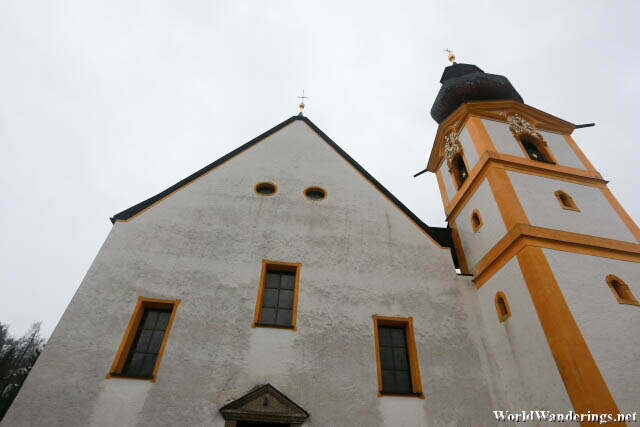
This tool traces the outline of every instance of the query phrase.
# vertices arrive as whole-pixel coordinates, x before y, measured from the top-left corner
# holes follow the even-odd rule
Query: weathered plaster
[[[394,426],[406,421],[406,417],[435,426],[451,424],[455,420],[473,420],[474,425],[495,425],[487,382],[476,337],[481,331],[467,311],[474,308],[466,302],[475,294],[468,278],[456,276],[449,251],[440,248],[304,123],[298,120],[127,222],[116,223],[5,420],[6,426],[37,425],[59,426],[95,424],[129,392],[137,395],[118,416],[119,425],[225,425],[217,409],[268,381],[312,414],[305,426],[347,425]],[[105,379],[139,296],[181,300],[155,382]],[[413,316],[417,350],[425,399],[378,397],[372,315]],[[262,259],[302,262],[296,331],[251,327],[255,307]],[[327,198],[319,203],[304,198],[303,189],[316,184],[327,190]],[[269,198],[255,194],[253,185],[266,180],[278,185],[278,192]],[[112,396],[119,386],[129,387],[124,395]]]

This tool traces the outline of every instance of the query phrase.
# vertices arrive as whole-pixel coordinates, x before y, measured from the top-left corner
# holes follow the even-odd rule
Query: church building
[[[448,227],[429,227],[301,112],[286,120],[158,194],[111,217],[113,227],[1,426],[216,426],[220,427],[351,426],[502,426],[493,411],[604,414],[632,413],[640,409],[640,231],[571,136],[578,126],[526,104],[507,78],[454,62],[445,68],[431,114],[439,126],[424,171],[436,174]],[[585,417],[568,424],[587,425]]]

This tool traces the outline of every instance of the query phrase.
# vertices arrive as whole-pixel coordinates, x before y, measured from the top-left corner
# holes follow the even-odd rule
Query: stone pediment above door
[[[276,423],[300,425],[309,417],[309,413],[284,394],[268,383],[257,387],[248,393],[222,407],[220,411],[223,417],[227,422],[225,426],[235,427],[235,421],[242,422],[246,421],[251,422]]]

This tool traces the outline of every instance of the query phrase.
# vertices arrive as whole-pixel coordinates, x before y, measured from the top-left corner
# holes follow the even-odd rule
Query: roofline
[[[239,154],[295,121],[299,120],[304,122],[372,184],[392,202],[439,245],[443,247],[452,248],[453,244],[450,229],[442,227],[430,227],[421,220],[409,209],[330,138],[309,119],[301,115],[293,116],[206,166],[161,192],[109,218],[114,225],[116,221],[127,221],[144,210],[149,208],[156,203],[225,162]]]

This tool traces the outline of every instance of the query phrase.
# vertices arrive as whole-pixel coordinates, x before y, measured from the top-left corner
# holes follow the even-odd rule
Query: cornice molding
[[[640,244],[553,229],[518,223],[512,227],[498,243],[481,259],[473,266],[472,271],[477,288],[479,288],[491,278],[504,264],[517,255],[520,250],[527,246],[533,246],[621,260],[640,263]]]
[[[463,104],[441,123],[436,134],[427,167],[427,171],[436,172],[444,157],[445,136],[453,131],[459,133],[465,125],[469,117],[472,116],[501,122],[508,124],[507,116],[517,114],[526,120],[537,130],[550,131],[570,136],[576,126],[569,122],[525,104],[510,100],[501,101],[480,101]]]

